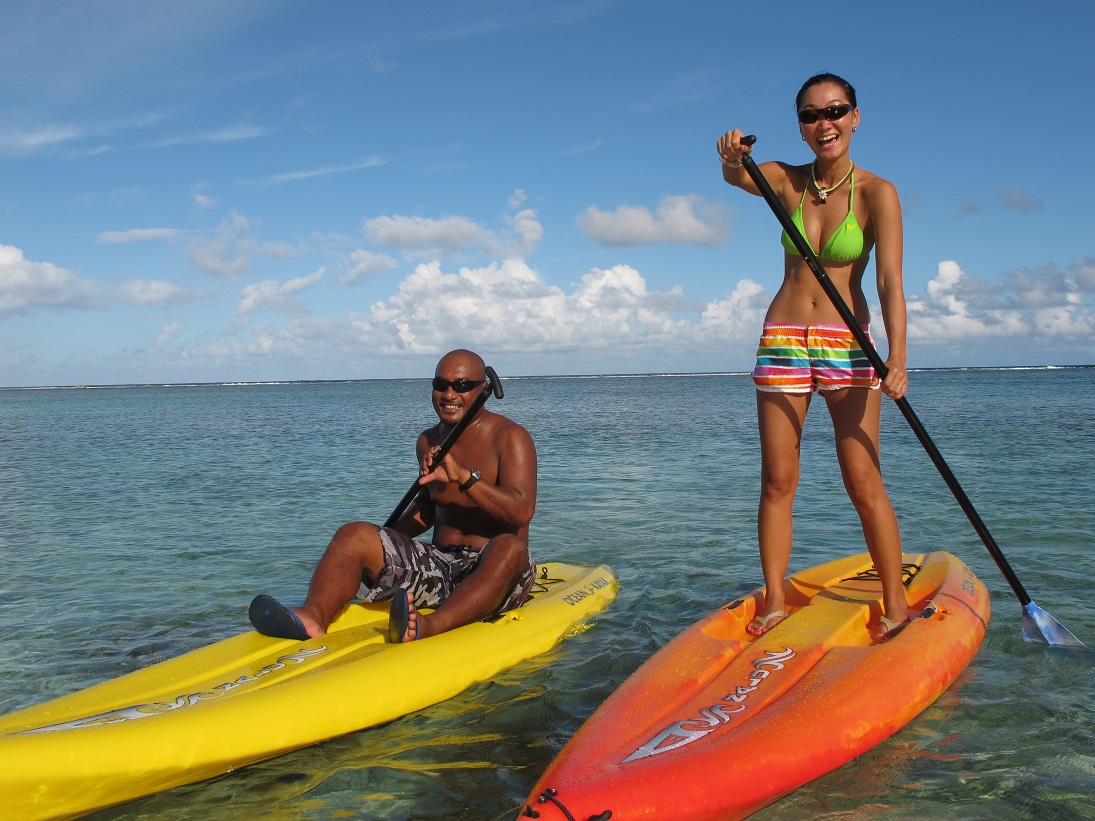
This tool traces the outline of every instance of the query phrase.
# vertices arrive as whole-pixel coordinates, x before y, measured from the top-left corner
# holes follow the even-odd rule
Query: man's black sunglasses
[[[459,379],[452,381],[447,381],[440,377],[434,377],[432,381],[433,391],[444,392],[451,387],[456,393],[466,393],[471,391],[482,384],[484,380]]]
[[[841,119],[849,113],[853,108],[851,105],[847,104],[829,106],[821,109],[806,109],[798,111],[797,115],[800,123],[805,124],[812,124],[817,122],[819,118],[831,122]]]

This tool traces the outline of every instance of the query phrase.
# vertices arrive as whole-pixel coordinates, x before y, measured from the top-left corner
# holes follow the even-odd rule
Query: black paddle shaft
[[[869,360],[879,376],[884,379],[889,372],[885,364],[822,266],[816,255],[793,221],[784,204],[775,193],[749,153],[742,156],[743,166],[782,225]],[[1024,608],[1032,601],[991,534],[906,398],[902,397],[895,402],[982,540]],[[757,139],[751,135],[743,138],[741,142],[746,145],[753,145]]]
[[[492,394],[499,399],[503,398],[504,394],[499,377],[492,367],[486,366],[485,371],[487,379],[478,395],[474,399],[461,418],[441,443],[431,462],[431,468],[444,458],[467,426],[471,423],[478,412]],[[410,487],[385,523],[385,527],[393,527],[422,488],[417,480]]]

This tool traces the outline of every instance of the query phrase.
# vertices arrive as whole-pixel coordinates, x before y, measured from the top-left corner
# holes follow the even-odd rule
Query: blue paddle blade
[[[1026,641],[1047,644],[1053,646],[1085,646],[1079,639],[1047,612],[1032,601],[1023,607],[1022,622],[1022,629],[1023,637]]]

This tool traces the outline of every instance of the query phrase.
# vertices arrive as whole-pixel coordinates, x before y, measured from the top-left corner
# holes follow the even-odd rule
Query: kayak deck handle
[[[536,802],[542,804],[550,801],[556,805],[564,814],[569,821],[577,821],[565,806],[556,798],[558,791],[552,788],[547,788],[540,796]],[[607,821],[612,817],[612,813],[609,809],[595,816],[591,816],[585,821]],[[533,809],[530,805],[526,805],[521,817],[540,818],[540,813]]]

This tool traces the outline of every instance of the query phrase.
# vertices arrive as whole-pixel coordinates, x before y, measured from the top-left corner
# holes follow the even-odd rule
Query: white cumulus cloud
[[[644,278],[631,266],[621,265],[588,271],[569,293],[543,281],[539,274],[521,260],[511,259],[481,268],[461,268],[458,273],[444,273],[439,262],[421,264],[402,282],[393,297],[373,305],[368,316],[351,318],[352,332],[367,346],[383,353],[437,353],[457,343],[499,350],[537,352],[605,348],[641,348],[681,345],[688,334],[688,321],[677,316],[686,306],[679,288],[648,292]]]
[[[385,254],[375,253],[359,249],[352,252],[348,258],[348,269],[337,279],[340,285],[345,286],[359,284],[367,281],[377,274],[396,267],[396,260]]]
[[[732,340],[759,336],[760,329],[771,298],[762,286],[748,278],[738,282],[733,289],[722,298],[709,303],[704,308],[700,316],[699,326],[704,337],[714,340]]]
[[[315,286],[322,280],[325,270],[321,268],[307,276],[295,278],[283,284],[271,279],[247,286],[241,290],[241,295],[237,308],[237,319],[259,311],[300,312],[305,309],[296,298],[298,294]]]
[[[501,232],[484,226],[465,216],[450,216],[441,218],[395,215],[363,219],[362,227],[367,239],[374,244],[397,248],[405,252],[410,258],[419,260],[450,259],[463,254],[473,254],[495,259],[523,258],[531,254],[538,246],[543,236],[543,229],[534,209],[523,209],[505,218],[506,226]],[[526,193],[518,188],[507,202],[511,209],[519,208],[527,198]]]
[[[453,253],[463,248],[470,247],[480,248],[488,244],[489,232],[467,217],[454,216],[438,219],[404,216],[382,216],[363,221],[363,228],[368,239],[373,243],[414,251],[440,251],[446,253]]]
[[[97,307],[96,289],[93,284],[70,271],[47,262],[34,262],[25,259],[22,250],[14,246],[0,245],[0,318],[24,314],[36,309],[84,309]]]
[[[642,206],[621,205],[613,212],[602,211],[592,205],[577,218],[577,225],[587,236],[604,245],[623,246],[657,243],[667,243],[705,245],[719,245],[729,237],[729,210],[725,204],[709,202],[696,195],[664,197],[654,213]]]
[[[967,275],[956,261],[939,262],[936,276],[927,284],[925,296],[908,295],[909,337],[929,343],[968,338],[1011,338],[1028,337],[1032,341],[1049,341],[1056,337],[1079,338],[1090,335],[1095,325],[1095,316],[1084,298],[1090,283],[1086,278],[1092,273],[1082,261],[1073,265],[1069,275],[1053,267],[1035,271],[1019,269],[1004,274],[1002,285],[993,286]]]

